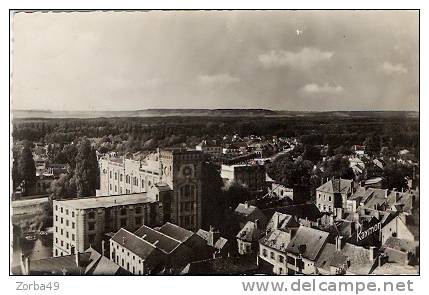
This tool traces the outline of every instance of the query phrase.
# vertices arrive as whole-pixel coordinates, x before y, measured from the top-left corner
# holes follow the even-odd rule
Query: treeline
[[[263,136],[277,136],[298,137],[301,142],[306,145],[329,145],[331,149],[342,147],[347,150],[354,144],[364,144],[369,138],[370,142],[370,149],[378,150],[385,146],[394,153],[401,149],[408,149],[419,158],[419,123],[418,118],[411,118],[385,117],[351,118],[331,117],[327,118],[299,117],[218,117],[160,117],[140,118],[127,118],[68,119],[18,119],[13,121],[13,137],[15,141],[24,140],[35,142],[66,144],[70,143],[81,137],[102,138],[104,142],[115,145],[114,146],[128,142],[128,146],[120,146],[121,149],[132,151],[141,149],[176,145],[183,144],[193,145],[202,139],[220,139],[227,134],[238,134],[242,136],[254,135]]]

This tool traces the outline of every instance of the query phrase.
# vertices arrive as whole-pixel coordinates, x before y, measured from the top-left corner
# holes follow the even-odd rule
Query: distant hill
[[[320,112],[300,111],[289,111],[260,109],[143,109],[145,110],[125,111],[60,111],[38,110],[13,110],[12,115],[14,119],[37,118],[96,118],[103,117],[107,118],[116,117],[143,117],[192,116],[230,117],[317,117],[338,117],[344,118],[348,117],[353,118],[363,117],[384,118],[390,117],[413,118],[419,118],[419,112],[407,111],[333,111]]]

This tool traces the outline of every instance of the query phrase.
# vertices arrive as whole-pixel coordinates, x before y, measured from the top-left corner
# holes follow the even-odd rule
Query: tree
[[[323,176],[327,178],[336,178],[353,179],[354,175],[353,171],[350,167],[350,163],[348,159],[343,157],[342,155],[337,155],[332,158],[325,163],[325,171]]]
[[[23,181],[23,195],[27,195],[31,194],[35,186],[37,180],[36,177],[36,168],[31,149],[31,144],[27,141],[26,141],[23,148],[19,162],[19,170],[18,172],[21,177]]]
[[[412,176],[412,169],[404,165],[397,163],[388,163],[384,168],[384,177],[382,183],[383,188],[387,189],[391,189],[395,188],[399,190],[408,189],[408,185],[405,177],[409,177]]]
[[[95,191],[97,187],[98,177],[98,164],[96,156],[95,149],[91,147],[90,141],[85,138],[79,142],[76,160],[76,166],[74,175],[76,180],[77,197],[85,197],[95,195]]]

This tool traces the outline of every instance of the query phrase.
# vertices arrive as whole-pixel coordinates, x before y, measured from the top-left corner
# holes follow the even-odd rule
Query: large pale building
[[[201,194],[203,185],[201,179],[202,165],[206,156],[202,151],[179,149],[171,149],[167,150],[160,150],[147,156],[141,160],[107,157],[100,158],[99,162],[100,172],[100,188],[97,192],[97,195],[105,195],[109,196],[113,195],[128,194],[146,192],[150,195],[157,197],[163,196],[164,204],[164,216],[166,221],[170,221],[180,226],[190,230],[197,231],[201,226]]]
[[[102,240],[108,240],[106,234],[115,232],[122,228],[134,231],[144,224],[156,226],[163,223],[163,201],[149,196],[145,193],[138,194],[101,197],[95,197],[53,201],[53,224],[54,228],[53,241],[53,257],[73,254],[71,249],[76,249],[77,252],[83,252],[90,247],[102,250]]]

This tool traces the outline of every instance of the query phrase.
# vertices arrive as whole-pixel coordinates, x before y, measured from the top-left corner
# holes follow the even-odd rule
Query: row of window
[[[281,263],[284,263],[285,259],[284,261],[284,256],[282,255],[278,255],[277,261]],[[268,258],[268,253],[267,249],[263,248],[265,249],[262,249],[262,256],[266,258],[267,256]],[[272,251],[270,251],[270,259],[275,260],[276,260],[275,253]]]
[[[64,218],[62,217],[59,218],[58,215],[55,215],[55,220],[57,223],[60,219],[60,224],[64,224]],[[70,223],[68,219],[65,220],[65,225],[68,226],[70,225]],[[75,222],[71,222],[71,226],[73,230],[75,227]]]
[[[55,228],[55,232],[58,233],[60,233],[61,237],[62,236],[64,235],[64,231],[61,227],[60,231],[58,231],[58,227],[56,226]],[[69,238],[69,232],[67,231],[65,231],[65,237],[68,238]],[[72,237],[72,241],[76,240],[75,239],[75,234],[72,234],[71,237]],[[55,239],[58,240],[58,238]]]
[[[318,204],[318,207],[321,212],[327,212],[325,211],[332,212],[332,206],[328,206],[324,205],[323,206],[320,204]]]
[[[69,209],[65,209],[65,214],[68,215],[69,215]],[[64,208],[62,207],[60,207],[60,212],[63,213],[64,213]],[[73,210],[71,213],[72,218],[73,217],[75,217],[75,213]],[[55,206],[55,211],[58,212],[58,205]]]
[[[332,196],[328,196],[320,194],[318,194],[318,199],[321,200],[322,200],[322,196],[324,201],[328,200],[330,203],[332,200]]]
[[[137,177],[131,177],[130,175],[126,175],[125,178],[125,182],[129,185],[132,181],[132,185],[138,186],[139,184],[139,182],[141,182],[141,187],[144,188],[144,181],[142,180],[139,181],[139,178]],[[123,174],[120,174],[119,177],[119,181],[122,182],[123,180]],[[118,178],[118,174],[116,171],[114,174],[114,179],[117,180]],[[109,176],[111,180],[112,178],[112,171],[110,171]],[[151,181],[149,181],[148,183],[149,187],[151,185]],[[117,191],[117,187],[115,185],[115,191]],[[110,186],[111,188],[112,190],[112,186]]]

